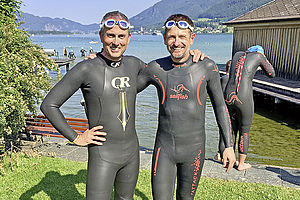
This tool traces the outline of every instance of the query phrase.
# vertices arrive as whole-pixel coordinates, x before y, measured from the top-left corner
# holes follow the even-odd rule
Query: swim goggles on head
[[[121,29],[125,29],[132,28],[132,26],[130,26],[129,22],[128,22],[124,20],[120,20],[118,21],[113,19],[110,19],[106,20],[107,21],[101,23],[100,25],[100,29],[102,29],[103,26],[108,27],[106,28],[111,28],[115,26],[115,25],[119,25],[119,26]]]
[[[184,21],[179,21],[177,22],[173,20],[166,22],[165,27],[165,28],[170,29],[175,26],[177,25],[178,27],[182,29],[186,29],[189,28],[192,32],[194,28],[190,25],[189,26],[188,22]]]

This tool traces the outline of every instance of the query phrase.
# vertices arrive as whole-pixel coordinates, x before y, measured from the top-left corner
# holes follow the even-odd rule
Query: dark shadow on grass
[[[137,189],[135,189],[135,193],[134,194],[139,197],[143,200],[149,200],[149,198],[143,193],[139,190]],[[112,194],[110,200],[114,200],[114,191],[112,191]]]
[[[20,196],[20,200],[27,200],[32,199],[33,196],[42,191],[46,193],[50,198],[52,200],[69,200],[67,199],[74,200],[80,200],[80,199],[84,200],[85,198],[84,196],[80,194],[75,186],[75,184],[82,183],[86,184],[86,178],[87,170],[80,170],[76,175],[72,174],[62,175],[59,173],[55,171],[51,171],[46,173],[44,178],[36,185],[31,188]]]
[[[282,180],[290,183],[296,185],[300,186],[300,175],[300,170],[294,170],[296,171],[295,174],[299,175],[299,176],[296,176],[283,169],[275,167],[266,167],[266,170],[271,171],[278,174],[278,177],[282,179]]]
[[[137,189],[135,189],[135,195],[138,196],[143,200],[149,200],[149,198],[143,193],[139,190]]]

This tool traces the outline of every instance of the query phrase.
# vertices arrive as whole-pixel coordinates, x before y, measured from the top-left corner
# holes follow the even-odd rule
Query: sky
[[[31,14],[42,17],[61,18],[65,18],[86,25],[94,23],[99,23],[105,13],[114,10],[118,10],[126,14],[129,18],[134,16],[138,14],[144,10],[152,6],[161,0],[96,0],[22,0],[23,4],[20,10],[23,12]]]

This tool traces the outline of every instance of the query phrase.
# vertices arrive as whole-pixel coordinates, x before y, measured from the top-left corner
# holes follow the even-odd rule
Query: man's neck
[[[115,68],[120,66],[121,58],[119,61],[115,61],[111,60],[108,58],[101,52],[101,53],[96,54],[101,57],[106,63],[108,65]]]
[[[189,53],[188,55],[183,58],[177,59],[171,56],[171,58],[174,63],[178,63],[179,64],[187,62],[190,57]]]

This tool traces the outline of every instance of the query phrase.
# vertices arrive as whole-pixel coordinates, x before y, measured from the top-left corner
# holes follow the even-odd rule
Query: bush
[[[5,151],[11,144],[16,145],[19,141],[19,133],[24,128],[26,115],[28,112],[36,113],[37,105],[39,101],[43,97],[42,92],[49,89],[50,85],[47,73],[47,68],[51,69],[54,65],[53,61],[46,56],[42,51],[42,48],[34,44],[30,41],[28,33],[23,30],[18,29],[19,24],[16,20],[20,2],[12,0],[14,1],[5,1],[1,2],[0,7],[1,14],[0,17],[0,140],[1,144],[0,149],[0,153]]]

